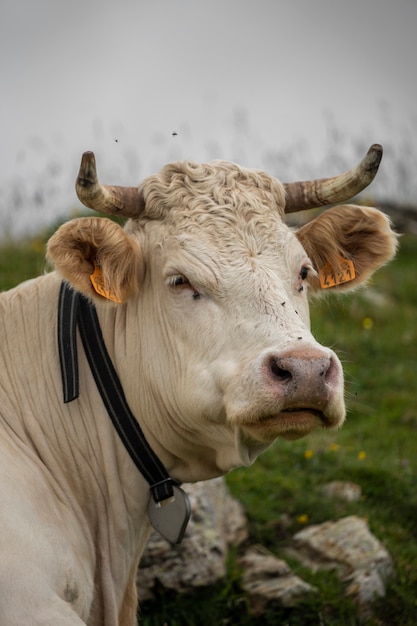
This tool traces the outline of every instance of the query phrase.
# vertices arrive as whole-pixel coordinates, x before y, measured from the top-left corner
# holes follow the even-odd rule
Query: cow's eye
[[[175,275],[170,278],[169,283],[171,286],[176,287],[180,287],[189,286],[190,284],[189,280],[184,276],[182,275]]]
[[[169,285],[175,289],[179,289],[181,290],[185,289],[187,290],[191,290],[193,299],[200,299],[200,294],[193,286],[190,282],[187,277],[181,274],[177,274],[170,277],[169,281]]]
[[[300,292],[304,291],[304,283],[307,279],[311,269],[314,273],[314,271],[311,266],[307,265],[303,265],[300,270],[299,272],[298,279],[298,292]]]

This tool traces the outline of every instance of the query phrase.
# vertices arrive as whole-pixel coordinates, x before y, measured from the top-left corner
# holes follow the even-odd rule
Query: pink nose
[[[284,402],[286,407],[300,408],[307,407],[322,409],[326,406],[332,394],[339,389],[343,383],[343,376],[340,362],[332,352],[322,349],[309,347],[304,350],[299,349],[283,354],[269,354],[264,361],[264,371],[267,377],[269,387],[273,387],[276,393]]]

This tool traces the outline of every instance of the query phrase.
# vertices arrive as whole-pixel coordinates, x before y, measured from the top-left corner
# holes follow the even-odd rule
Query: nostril
[[[276,379],[283,381],[289,380],[293,377],[292,376],[291,372],[287,370],[280,367],[276,359],[271,359],[270,364],[270,370]]]

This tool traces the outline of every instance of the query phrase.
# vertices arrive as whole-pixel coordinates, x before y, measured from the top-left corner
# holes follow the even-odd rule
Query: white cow
[[[345,201],[370,182],[377,170],[381,148],[374,145],[360,165],[346,174],[331,179],[283,185],[264,173],[224,162],[202,165],[187,162],[170,164],[135,188],[105,187],[98,182],[93,154],[84,154],[77,186],[80,199],[91,208],[130,218],[124,229],[110,220],[97,217],[75,219],[63,225],[48,242],[48,257],[57,270],[0,295],[0,626],[133,626],[136,622],[137,600],[135,579],[138,563],[150,531],[148,515],[149,486],[110,420],[79,339],[77,349],[79,397],[64,404],[57,325],[58,299],[62,280],[94,302],[106,346],[128,404],[153,452],[171,478],[179,483],[209,479],[251,462],[278,437],[298,438],[317,428],[340,427],[345,417],[342,365],[334,352],[316,343],[309,326],[308,295],[324,290],[343,291],[357,286],[394,255],[397,241],[386,217],[375,209],[349,205],[329,209],[295,232],[284,224],[284,212]]]

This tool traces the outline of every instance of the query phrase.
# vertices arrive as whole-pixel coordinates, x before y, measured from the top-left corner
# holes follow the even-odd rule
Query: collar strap
[[[79,397],[79,380],[76,335],[77,324],[90,369],[110,418],[123,443],[135,464],[149,484],[154,501],[158,504],[173,497],[174,493],[173,488],[177,483],[171,479],[164,466],[149,445],[139,424],[129,407],[121,384],[105,346],[95,306],[79,293],[71,289],[67,283],[63,282],[60,289],[58,312],[58,341],[64,400],[65,404]]]

